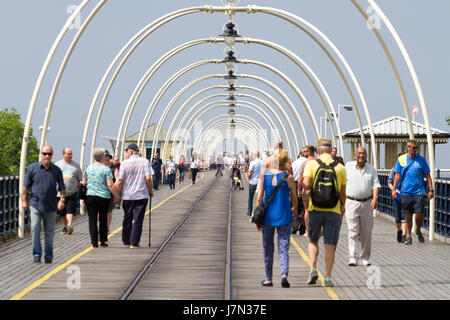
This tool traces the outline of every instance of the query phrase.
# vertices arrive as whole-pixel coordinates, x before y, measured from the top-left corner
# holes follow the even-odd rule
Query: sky
[[[79,160],[82,137],[88,111],[97,88],[106,70],[122,47],[142,28],[161,16],[186,7],[203,6],[205,1],[187,0],[153,1],[143,0],[109,0],[89,25],[70,58],[55,99],[47,142],[54,147],[56,154],[61,153],[64,147],[72,147],[75,160]],[[240,0],[240,6],[255,5],[281,9],[301,17],[314,25],[330,38],[345,57],[359,81],[373,122],[395,115],[405,116],[394,75],[380,45],[362,17],[349,0]],[[0,0],[0,109],[15,107],[25,121],[34,88],[43,64],[54,41],[73,9],[82,0]],[[450,132],[444,118],[450,114],[450,94],[448,76],[450,72],[450,42],[448,37],[450,4],[449,0],[376,0],[378,4],[393,24],[405,45],[416,69],[424,94],[432,127]],[[196,13],[181,17],[164,25],[143,41],[124,66],[112,88],[103,111],[96,145],[113,151],[104,136],[116,136],[125,107],[138,82],[153,63],[168,51],[185,42],[219,36],[228,18],[224,13]],[[239,13],[232,17],[242,36],[270,41],[289,49],[306,62],[322,81],[334,104],[351,104],[350,98],[334,66],[316,43],[300,29],[285,21],[271,15]],[[138,131],[146,111],[161,86],[175,73],[189,64],[203,60],[224,58],[225,44],[217,43],[194,46],[174,56],[157,71],[141,95],[130,123],[129,135]],[[256,60],[271,65],[286,74],[301,90],[311,106],[318,124],[325,113],[320,99],[305,75],[287,57],[272,49],[261,45],[237,43],[235,47],[238,59]],[[40,141],[40,132],[53,83],[62,60],[80,25],[97,4],[98,0],[92,0],[66,35],[57,51],[44,80],[37,102],[32,122],[35,137]],[[274,73],[260,67],[251,65],[237,65],[237,73],[261,76],[274,83],[283,90],[296,107],[305,127],[309,143],[313,141],[312,127],[302,104],[291,88]],[[204,75],[225,73],[225,66],[208,64],[195,69],[180,78],[163,96],[150,122],[158,122],[164,108],[178,91],[188,83]],[[413,82],[399,50],[385,26],[381,23],[379,30],[393,55],[405,87],[410,108],[420,104]],[[225,84],[223,80],[211,79],[202,82],[185,93],[169,114],[169,119],[173,118],[177,108],[190,96],[202,88]],[[278,94],[261,82],[250,79],[238,80],[237,84],[257,87],[272,95],[285,108],[289,118],[295,118]],[[450,145],[436,146],[436,168],[449,168]],[[342,132],[357,128],[355,113],[341,109]],[[238,112],[250,116],[263,126],[264,120],[248,110],[236,108]],[[210,112],[201,120],[206,121],[219,114],[224,113],[223,109]],[[357,0],[364,10],[371,12],[367,0]],[[212,94],[225,92],[217,89],[209,93],[200,95],[195,101]],[[358,98],[363,125],[368,124]],[[92,143],[93,121],[87,143],[89,149]],[[423,124],[423,115],[420,111],[415,120]],[[208,4],[221,6],[221,0],[211,0]],[[347,160],[350,155],[347,145],[343,150]],[[251,92],[263,100],[269,101],[259,94]],[[98,103],[94,112],[94,121],[98,111]],[[163,124],[166,129],[169,125],[168,121]]]

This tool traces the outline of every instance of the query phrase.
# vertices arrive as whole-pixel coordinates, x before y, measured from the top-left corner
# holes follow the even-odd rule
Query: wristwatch
[[[434,193],[434,190],[430,190],[428,191]]]

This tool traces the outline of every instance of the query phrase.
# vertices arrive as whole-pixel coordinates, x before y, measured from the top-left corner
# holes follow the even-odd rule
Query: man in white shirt
[[[248,206],[247,215],[250,217],[253,211],[253,203],[254,195],[258,185],[259,179],[264,163],[260,158],[260,153],[261,152],[257,151],[253,153],[253,158],[254,160],[250,162],[249,170],[248,171],[249,187],[249,191]]]
[[[153,197],[153,185],[152,180],[153,170],[148,160],[139,156],[139,150],[137,144],[129,144],[126,150],[126,160],[122,162],[119,173],[119,178],[116,182],[116,186],[119,192],[123,189],[122,195],[124,215],[122,237],[124,245],[134,248],[140,247],[139,243],[141,237],[144,217],[149,197]]]
[[[292,225],[292,234],[296,234],[298,230],[301,235],[305,234],[306,229],[304,221],[304,207],[303,202],[301,196],[298,199],[297,213],[294,216],[294,221]],[[298,158],[292,164],[293,174],[297,190],[297,196],[299,187],[298,182],[300,178],[303,168],[303,164],[308,160],[303,154],[303,149],[299,153]]]
[[[370,260],[372,231],[374,222],[373,213],[377,206],[378,194],[380,186],[377,172],[374,167],[367,163],[367,153],[365,147],[358,147],[355,154],[355,161],[348,162],[345,166],[347,178],[346,191],[347,199],[345,203],[345,214],[348,230],[348,241],[350,258],[348,266],[357,266],[360,257],[364,266],[371,265]]]

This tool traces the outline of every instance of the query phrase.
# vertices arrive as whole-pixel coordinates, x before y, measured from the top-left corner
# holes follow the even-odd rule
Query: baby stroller
[[[244,187],[241,179],[241,175],[240,170],[238,167],[234,167],[232,171],[231,177],[232,181],[232,190],[238,190],[236,189],[243,190],[244,190]]]

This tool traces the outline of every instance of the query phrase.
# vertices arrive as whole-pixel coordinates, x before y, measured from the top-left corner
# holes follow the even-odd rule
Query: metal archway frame
[[[240,123],[247,125],[250,130],[266,144],[266,148],[270,148],[270,144],[266,136],[261,134],[264,130],[256,121],[249,117],[243,115],[235,117],[235,122]],[[223,123],[229,123],[229,117],[226,113],[212,118],[207,122],[205,124],[198,136],[199,137],[194,137],[194,151],[197,144],[196,141],[203,141],[197,138],[202,136],[204,131],[205,132],[216,123],[223,121],[226,121]],[[192,131],[192,127],[188,129],[187,133],[188,135]]]
[[[237,129],[229,130],[230,134],[228,137],[226,134],[226,130],[223,136],[224,139],[233,138],[243,141],[249,148],[249,149],[264,150],[266,147],[262,141],[255,134],[250,127],[248,127],[243,123],[238,122],[237,126],[236,124]],[[219,129],[227,126],[226,120],[219,120],[213,125],[209,127],[201,138],[201,141],[199,141],[198,150],[203,153],[208,149],[208,145],[211,138],[217,136],[217,131],[222,131]],[[251,144],[246,142],[246,139],[251,140]],[[215,148],[218,143],[214,146]],[[231,136],[231,132],[233,133]]]
[[[192,107],[183,117],[179,124],[176,132],[183,132],[183,129],[185,121],[189,118],[189,120],[187,124],[186,123],[186,127],[188,127],[192,121],[193,117],[190,117],[191,113],[196,109],[198,105],[204,102],[203,100],[206,100],[215,97],[222,96],[224,95],[219,94],[207,97],[207,99],[203,99],[197,104]],[[254,104],[246,101],[240,101],[235,103],[236,106],[243,105],[243,103],[247,104],[253,107],[258,107]],[[287,135],[287,132],[286,132],[284,127],[282,125],[282,129],[285,136]],[[274,113],[275,116],[280,123],[281,120],[276,113]],[[215,100],[214,102],[209,103],[205,106],[207,106],[211,105],[217,102]],[[168,136],[171,136],[172,131],[170,129],[168,132]],[[288,146],[291,147],[290,144],[289,140],[287,140]],[[261,100],[261,101],[264,105],[265,102]],[[175,117],[172,122],[176,121]],[[227,101],[225,100],[220,100],[225,102]],[[224,107],[227,104],[223,104]],[[167,137],[166,139],[166,144],[167,142]]]
[[[277,139],[281,140],[281,137],[279,135],[278,130],[272,120],[264,110],[256,105],[245,101],[239,103],[235,103],[237,107],[241,107],[253,110],[257,113],[267,122],[271,122],[271,125],[269,126]],[[203,106],[199,109],[190,117],[186,125],[186,128],[190,127],[191,123],[198,120],[200,118],[208,111],[221,107],[226,107],[229,105],[225,103],[219,103],[222,102],[227,102],[224,100],[217,100]],[[167,137],[171,136],[171,132],[168,132],[165,142],[163,150],[164,155],[167,151],[168,139]],[[180,129],[181,124],[180,122],[180,126],[177,128],[176,132],[183,132],[183,129]],[[196,109],[191,108],[187,114],[191,115],[189,114]],[[196,117],[201,111],[203,113]],[[287,131],[284,131],[284,134],[287,135]],[[178,154],[179,150],[175,153]]]
[[[294,137],[297,136],[288,116],[284,112],[283,108],[279,104],[272,96],[263,91],[256,88],[243,86],[238,86],[237,89],[241,88],[250,89],[262,94],[266,97],[273,103],[277,106],[278,110],[283,114],[289,126]],[[214,87],[209,87],[201,90],[187,99],[185,103],[178,109],[176,114],[173,119],[176,120],[187,105],[189,103],[196,97],[200,94],[213,89],[223,87],[221,86],[212,86]],[[265,101],[254,96],[247,96],[253,99],[266,106],[272,113],[276,117],[280,124],[282,123],[278,116],[274,111]],[[228,96],[225,94],[219,94],[213,95],[202,99],[194,105],[194,109],[199,105],[209,99],[214,97],[223,96]],[[168,134],[171,135],[172,125],[169,128]],[[163,123],[165,122],[165,116],[159,121]],[[236,94],[236,96],[245,96],[241,94]],[[184,121],[180,123],[180,127],[183,125]],[[183,119],[189,114],[188,113]]]
[[[184,68],[178,72],[169,79],[165,83],[160,89],[149,107],[145,117],[142,122],[141,128],[140,135],[138,142],[141,142],[143,138],[146,134],[151,118],[156,107],[162,96],[175,81],[191,69],[197,67],[205,62],[198,62]],[[273,89],[280,95],[290,108],[291,112],[295,115],[297,120],[300,124],[303,131],[304,131],[304,127],[301,119],[296,109],[290,100],[284,92],[275,85],[269,81],[263,78],[251,75],[236,74],[236,77],[249,78],[257,80],[264,83],[269,86]],[[153,140],[153,144],[157,139],[156,135],[161,129],[161,122],[159,122],[157,128],[155,132],[155,136]],[[179,92],[172,100],[170,104],[181,94]],[[190,86],[188,84],[182,91],[188,90],[186,89]],[[302,135],[306,138],[306,132]],[[305,143],[306,139],[302,142]]]
[[[258,128],[257,124],[252,124],[254,120],[248,117],[251,120],[246,120],[246,117],[238,116],[240,117],[236,117],[236,123],[242,125],[246,125],[252,132],[255,136],[260,138],[265,143],[265,148],[270,149],[270,144],[265,135],[260,135],[260,132],[265,131],[260,127],[258,132]],[[202,131],[199,135],[200,138],[204,132],[206,133],[210,128],[214,128],[215,125],[225,125],[229,123],[227,119],[219,119],[222,118],[228,118],[228,115],[224,114],[223,115],[219,115],[209,120],[205,125]],[[199,144],[205,139],[198,139],[198,137],[194,139],[194,151],[197,144],[196,141],[200,141]],[[191,129],[186,134],[190,134]]]
[[[80,13],[83,8],[90,0],[85,0],[77,9],[68,20],[60,32],[51,49],[45,61],[34,89],[33,95],[28,112],[25,127],[21,153],[20,184],[22,186],[24,177],[27,150],[29,137],[29,130],[31,126],[31,120],[34,112],[35,104],[41,85],[54,54],[69,26],[76,16]],[[430,157],[430,164],[432,171],[431,175],[434,183],[434,151],[431,134],[431,130],[426,106],[421,87],[411,61],[400,39],[389,21],[384,14],[372,0],[367,0],[376,10],[388,27],[396,42],[399,47],[411,73],[421,104],[427,130],[427,139]],[[185,14],[204,11],[207,12],[225,12],[221,9],[217,10],[218,7],[207,6],[196,9],[194,8],[185,9],[177,11],[180,15]],[[254,13],[262,8],[252,6],[245,8],[238,8],[229,6],[225,9],[231,14],[240,10],[241,12]],[[268,13],[286,20],[289,20],[281,14],[292,15],[284,11],[271,8],[263,8],[260,12]],[[19,237],[23,232],[23,210],[19,208],[19,226]],[[432,206],[430,214],[431,217],[430,222],[434,222],[434,208]],[[176,13],[171,13],[163,18],[172,17]],[[371,121],[369,121],[369,127],[373,135]],[[433,237],[434,229],[429,236]],[[376,157],[376,149],[372,148]],[[165,19],[161,18],[156,21],[162,21]],[[46,125],[43,130],[47,130]],[[372,143],[374,139],[372,136]],[[128,43],[132,43],[133,40]],[[188,12],[190,10],[193,12]]]
[[[189,121],[186,126],[186,128],[191,128],[187,130],[189,131],[192,130],[192,126],[209,111],[210,111],[218,107],[217,105],[213,106],[204,106],[197,110],[196,111],[189,120]],[[273,131],[271,132],[276,132],[277,130],[275,125],[270,118],[266,116],[262,113],[256,109],[254,109],[254,106],[249,106],[241,105],[241,107],[251,109],[260,115],[260,117],[264,119],[268,125],[268,127]],[[226,106],[226,104],[223,104],[219,106]],[[213,102],[217,104],[217,101]]]

